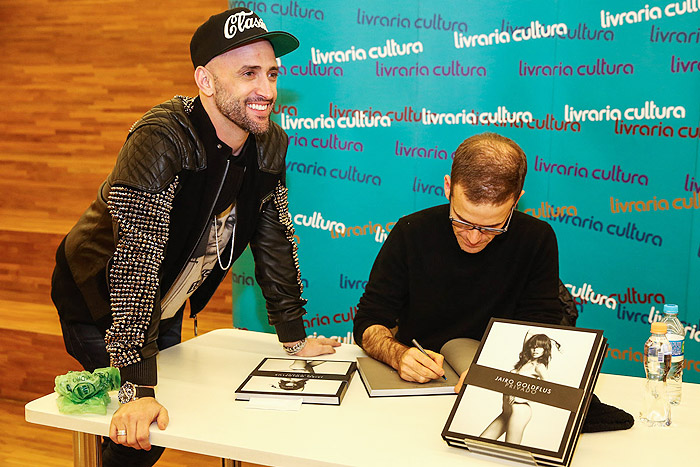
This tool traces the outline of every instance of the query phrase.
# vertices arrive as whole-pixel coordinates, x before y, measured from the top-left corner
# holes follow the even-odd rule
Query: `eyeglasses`
[[[459,220],[451,216],[448,217],[454,228],[461,230],[476,230],[481,233],[485,235],[499,235],[507,232],[514,210],[517,203],[512,205],[512,207],[508,216],[506,220],[503,228],[497,228],[478,226],[466,221]]]

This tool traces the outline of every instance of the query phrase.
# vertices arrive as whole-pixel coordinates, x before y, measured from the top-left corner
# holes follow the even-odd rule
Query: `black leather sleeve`
[[[201,143],[188,119],[183,101],[177,97],[153,108],[133,125],[116,161],[115,166],[107,181],[109,186],[125,185],[149,193],[162,192],[183,169],[198,170],[204,166],[204,150]]]
[[[305,313],[303,306],[307,303],[301,296],[303,288],[301,281],[297,253],[297,246],[294,240],[294,230],[288,209],[287,190],[280,181],[271,197],[263,205],[256,231],[250,243],[255,262],[255,275],[266,301],[269,323],[275,326],[280,342],[292,342],[306,337],[302,317]]]

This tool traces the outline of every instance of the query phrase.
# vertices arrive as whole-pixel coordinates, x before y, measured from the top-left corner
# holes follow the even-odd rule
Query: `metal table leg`
[[[102,458],[101,437],[97,435],[80,432],[73,432],[73,442],[74,464],[75,467],[102,467]]]

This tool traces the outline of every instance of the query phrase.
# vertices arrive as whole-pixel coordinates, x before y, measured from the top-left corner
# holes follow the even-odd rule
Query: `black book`
[[[465,381],[441,435],[449,445],[467,449],[475,453],[533,465],[568,466],[571,461],[608,344],[601,331],[597,330],[539,324],[498,319],[492,319],[467,374]]]
[[[253,398],[300,398],[304,403],[339,405],[347,390],[349,383],[356,368],[356,362],[329,360],[281,358],[264,358],[260,363],[248,376],[235,392],[236,400],[249,400]]]

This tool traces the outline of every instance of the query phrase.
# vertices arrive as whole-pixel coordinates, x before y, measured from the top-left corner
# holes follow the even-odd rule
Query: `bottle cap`
[[[667,330],[667,324],[664,322],[655,322],[651,324],[651,333],[656,334],[666,334]]]
[[[678,313],[678,305],[676,304],[664,304],[663,312],[665,313],[676,314]]]

